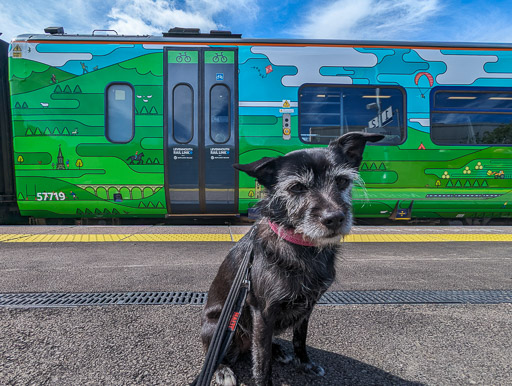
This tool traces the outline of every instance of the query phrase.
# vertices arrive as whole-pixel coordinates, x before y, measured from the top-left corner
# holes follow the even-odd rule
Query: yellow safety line
[[[487,234],[397,234],[375,235],[376,234],[358,235],[346,235],[344,242],[350,242],[409,242],[407,243],[416,242],[512,242],[512,234],[495,234],[491,235]]]
[[[25,234],[0,234],[0,242],[14,243],[27,242],[52,243],[59,242],[170,242],[224,242],[239,241],[243,236],[243,234],[233,234],[232,239],[230,234],[37,234],[33,235]],[[363,243],[376,242],[380,243],[391,242],[403,243],[424,242],[512,242],[512,234],[352,234],[344,237],[344,242],[351,243]]]

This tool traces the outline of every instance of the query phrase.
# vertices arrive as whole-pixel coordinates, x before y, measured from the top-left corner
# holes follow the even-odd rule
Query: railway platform
[[[98,384],[187,385],[200,370],[203,357],[199,337],[201,305],[217,269],[227,252],[249,228],[248,226],[0,226],[0,384]],[[338,278],[313,313],[308,344],[312,360],[325,366],[326,374],[324,378],[311,378],[296,372],[292,366],[274,365],[274,382],[278,385],[450,385],[457,384],[506,385],[512,382],[511,349],[512,326],[512,227],[420,227],[410,226],[378,227],[356,226],[343,243],[337,266]],[[250,385],[250,362],[246,357],[236,368],[242,384]],[[291,352],[290,334],[278,337]]]

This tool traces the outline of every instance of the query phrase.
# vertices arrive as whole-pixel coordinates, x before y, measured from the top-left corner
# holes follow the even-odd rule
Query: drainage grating
[[[0,307],[31,308],[66,307],[106,305],[203,305],[207,298],[207,293],[203,292],[128,292],[124,293],[0,293]],[[487,304],[512,303],[512,290],[456,290],[452,291],[416,290],[381,290],[377,291],[350,291],[326,292],[319,301],[319,305],[379,304]]]
[[[20,293],[0,294],[0,307],[19,307],[23,308],[44,307],[92,306],[97,305],[181,305],[185,304],[196,305],[202,305],[206,302],[207,293],[189,292],[129,292],[125,293]]]
[[[427,290],[380,290],[376,291],[351,291],[329,292],[325,293],[320,300],[319,304],[329,305],[356,304],[487,304],[512,303],[512,290],[449,290],[445,291]]]

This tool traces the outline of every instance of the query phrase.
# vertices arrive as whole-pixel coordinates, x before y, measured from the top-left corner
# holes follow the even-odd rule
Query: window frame
[[[231,97],[232,99],[231,90],[226,84],[221,83],[217,83],[210,86],[209,97],[209,113],[208,111],[209,117],[209,136],[211,141],[216,144],[226,144],[231,138],[231,133],[232,113],[231,109],[232,109]],[[228,130],[228,135],[225,141],[221,142],[216,141],[212,136],[212,92],[215,87],[223,87],[227,90],[228,94],[228,122],[227,126]]]
[[[512,87],[494,87],[448,86],[435,86],[430,93],[430,110],[429,114],[430,128],[430,138],[433,143],[438,146],[461,147],[486,147],[495,146],[505,147],[512,146],[512,143],[508,144],[487,144],[481,143],[471,144],[449,143],[438,143],[433,136],[432,130],[433,114],[469,114],[506,115],[510,115],[512,120],[512,107],[509,109],[502,109],[494,111],[490,109],[475,109],[451,108],[442,107],[437,109],[435,106],[435,95],[440,92],[462,93],[466,94],[471,93],[479,94],[500,93],[508,94],[512,99]]]
[[[134,139],[135,133],[135,90],[132,84],[128,82],[114,81],[116,82],[110,82],[105,88],[104,96],[105,100],[104,116],[105,136],[108,141],[112,143],[119,144],[126,144],[130,142]],[[110,133],[109,126],[109,99],[108,92],[110,87],[116,85],[122,85],[127,86],[131,89],[132,93],[132,99],[131,108],[132,112],[131,116],[132,130],[130,139],[126,141],[114,141],[109,134]]]
[[[404,144],[407,139],[408,132],[407,119],[407,93],[405,88],[399,85],[377,85],[373,84],[363,85],[358,84],[356,85],[352,84],[312,83],[305,83],[300,86],[298,90],[297,99],[298,121],[298,136],[300,141],[305,144],[317,146],[320,145],[328,145],[328,143],[313,143],[304,141],[301,132],[301,121],[300,96],[301,92],[304,88],[311,87],[341,88],[367,89],[371,89],[375,90],[376,88],[387,89],[396,89],[400,91],[402,95],[402,114],[403,136],[400,142],[394,143],[388,143],[380,141],[375,143],[366,143],[372,146],[398,146]]]
[[[174,140],[177,144],[183,145],[188,144],[194,139],[195,127],[194,117],[195,107],[195,101],[194,88],[190,83],[182,82],[177,84],[173,87],[171,97],[172,97],[171,116],[172,117],[171,124],[171,130],[172,136]],[[175,118],[174,120],[175,114],[174,115],[175,107],[175,90],[180,86],[184,86],[188,87],[191,92],[191,100],[192,104],[191,115],[191,136],[187,141],[183,142],[177,139],[175,135]]]

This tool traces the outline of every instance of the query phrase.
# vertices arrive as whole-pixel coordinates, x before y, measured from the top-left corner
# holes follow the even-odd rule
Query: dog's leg
[[[233,341],[225,357],[219,366],[214,375],[217,385],[222,386],[237,386],[237,381],[236,376],[234,372],[231,367],[235,364],[240,354],[240,350],[237,344]]]
[[[236,335],[233,340],[224,358],[218,368],[215,372],[214,377],[218,386],[233,386],[237,385],[237,382],[235,374],[231,367],[235,364],[240,354],[243,340],[240,336]],[[213,320],[206,320],[203,324],[201,337],[203,341],[204,351],[207,352],[209,346],[218,321],[218,317],[220,312],[214,305],[205,313],[209,316],[213,318]]]
[[[310,361],[306,348],[306,342],[309,319],[309,314],[303,321],[294,326],[293,337],[293,343],[296,363],[300,369],[306,373],[318,376],[325,376],[325,370],[320,366]]]
[[[271,363],[272,351],[273,319],[264,316],[260,310],[254,308],[252,309],[253,321],[253,333],[252,350],[253,372],[253,376],[256,386],[272,386],[272,361]]]
[[[272,345],[272,359],[276,361],[281,363],[286,364],[290,363],[293,359],[293,356],[289,354],[284,351],[280,344],[273,342]]]

